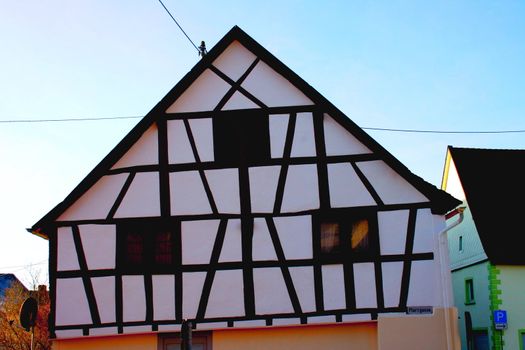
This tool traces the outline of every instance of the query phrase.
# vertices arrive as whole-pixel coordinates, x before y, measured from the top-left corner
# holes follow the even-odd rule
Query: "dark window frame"
[[[377,211],[354,209],[331,209],[313,215],[314,251],[315,258],[320,260],[324,264],[332,264],[341,263],[347,260],[354,261],[374,261],[380,256],[378,227],[377,216]],[[349,234],[351,225],[361,220],[367,220],[368,224],[368,247],[366,250],[352,249],[351,242],[351,238]],[[338,223],[340,236],[339,245],[334,251],[326,252],[322,247],[322,225],[328,223]]]
[[[487,338],[487,342],[485,344],[487,349],[490,349],[490,340],[489,335],[488,328],[483,327],[481,328],[473,328],[472,331],[472,349],[475,350],[479,349],[475,346],[479,343],[478,342],[480,336],[483,336]]]
[[[181,333],[166,333],[158,335],[158,343],[157,350],[166,350],[168,345],[174,345],[181,344]],[[195,344],[200,344],[205,346],[205,350],[212,350],[212,332],[208,331],[192,331],[192,344],[197,345]]]
[[[472,305],[476,303],[475,298],[474,283],[474,279],[470,277],[469,278],[465,278],[465,305]]]
[[[176,245],[179,244],[176,235],[179,223],[175,222],[163,222],[156,220],[132,220],[117,224],[117,268],[124,273],[168,272],[173,271],[176,261]],[[129,236],[142,237],[142,261],[131,259],[128,253]],[[161,242],[158,238],[164,238]]]
[[[263,163],[271,159],[269,127],[269,115],[266,111],[259,110],[239,110],[220,112],[215,113],[213,120],[213,134],[214,158],[216,162],[236,166],[240,164],[256,164]]]

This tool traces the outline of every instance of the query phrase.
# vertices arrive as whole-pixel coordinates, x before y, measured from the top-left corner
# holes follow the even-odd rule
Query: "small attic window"
[[[248,111],[245,110],[241,111],[222,112],[215,115],[213,120],[214,153],[216,162],[232,163],[236,165],[244,163],[250,164],[263,162],[270,159],[269,124],[269,119],[267,114],[261,111],[256,110]]]
[[[333,260],[338,261],[347,256],[366,258],[377,252],[377,246],[375,237],[377,236],[376,221],[372,215],[366,215],[342,211],[331,214],[319,216],[318,220],[319,244],[319,254],[322,259],[330,261]]]
[[[173,233],[160,225],[153,224],[122,224],[118,226],[119,244],[119,255],[118,262],[121,269],[131,272],[142,272],[151,269],[155,271],[170,267],[174,261],[174,242]]]

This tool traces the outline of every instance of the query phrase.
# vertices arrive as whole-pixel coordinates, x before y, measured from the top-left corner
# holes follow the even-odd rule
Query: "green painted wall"
[[[494,350],[502,350],[505,346],[505,342],[503,338],[503,330],[495,330],[494,325],[493,312],[496,310],[502,309],[501,287],[501,283],[500,278],[501,273],[500,269],[493,265],[489,263],[487,266],[489,285],[489,296],[490,318],[491,324],[489,337],[491,341],[492,347],[490,347]]]
[[[497,268],[500,271],[499,276],[500,285],[499,286],[501,303],[499,308],[507,311],[508,325],[508,329],[503,331],[504,349],[520,349],[520,333],[525,327],[525,266],[518,266],[498,265]]]
[[[467,311],[471,313],[473,328],[482,329],[489,329],[489,339],[491,335],[490,333],[491,327],[490,313],[489,274],[488,263],[487,261],[458,270],[452,272],[452,285],[454,293],[454,302],[458,310],[460,334],[461,338],[462,350],[467,350],[464,312]],[[471,278],[473,279],[475,303],[470,304],[466,304],[465,287],[465,280]]]

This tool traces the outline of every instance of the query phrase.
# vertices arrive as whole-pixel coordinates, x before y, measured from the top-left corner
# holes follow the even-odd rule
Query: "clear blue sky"
[[[437,130],[525,130],[525,2],[521,1],[282,1],[185,1],[163,0],[196,45],[204,39],[210,49],[234,24],[239,26],[309,83],[361,127]],[[24,231],[62,200],[138,121],[138,119],[51,123],[4,123],[9,120],[144,116],[198,60],[197,52],[156,0],[21,0],[15,1],[1,0],[0,5],[0,217],[0,272],[14,272],[27,281],[24,265],[33,263],[36,269],[46,272],[47,242]],[[447,145],[494,148],[525,148],[525,134],[452,134],[399,133],[367,130],[367,132],[414,172],[436,186],[440,183]]]

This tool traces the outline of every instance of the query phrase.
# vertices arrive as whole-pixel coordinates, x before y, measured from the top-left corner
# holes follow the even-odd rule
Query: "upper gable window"
[[[354,258],[368,258],[376,254],[378,250],[377,237],[377,220],[375,215],[346,211],[336,211],[328,215],[319,215],[318,219],[319,255],[323,260],[332,261],[339,261],[344,258],[350,256]]]
[[[215,161],[237,164],[245,163],[249,164],[263,162],[270,159],[269,124],[268,114],[257,110],[251,110],[249,111],[243,111],[221,112],[214,116],[213,123],[214,151]]]

